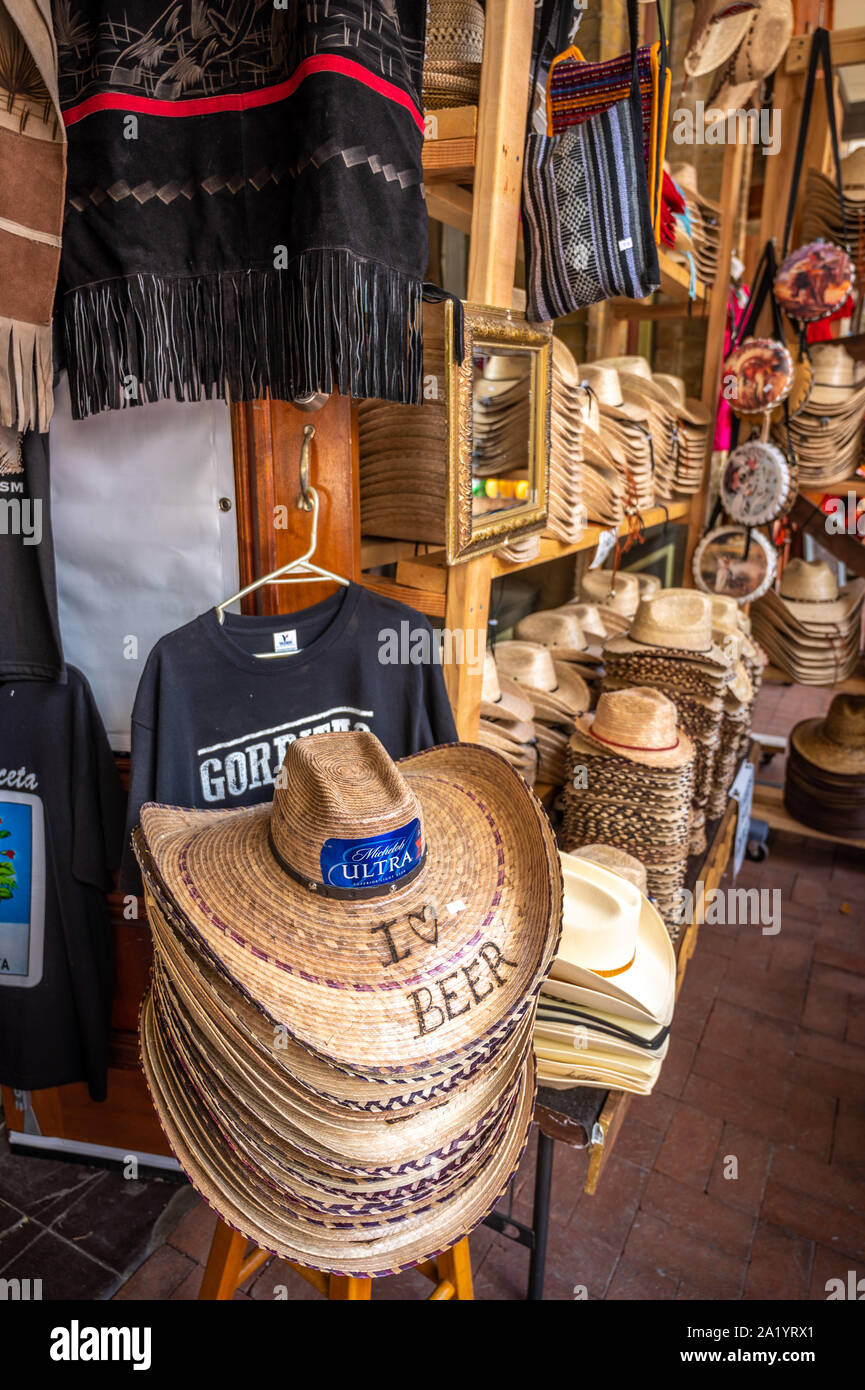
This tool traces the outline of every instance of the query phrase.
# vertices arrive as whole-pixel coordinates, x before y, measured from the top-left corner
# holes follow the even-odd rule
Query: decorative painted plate
[[[855,270],[852,260],[843,248],[833,243],[820,239],[799,248],[786,258],[777,273],[774,283],[774,295],[781,308],[794,320],[810,322],[829,316],[839,309],[849,296],[855,281]]]
[[[765,593],[774,580],[777,564],[774,548],[762,533],[743,526],[723,526],[706,534],[698,545],[693,558],[693,574],[697,586],[705,592],[733,597],[739,602],[753,600]]]
[[[727,515],[734,522],[748,526],[756,526],[770,522],[781,514],[789,492],[790,468],[786,457],[775,444],[753,440],[731,451],[721,476],[720,489],[722,504]]]

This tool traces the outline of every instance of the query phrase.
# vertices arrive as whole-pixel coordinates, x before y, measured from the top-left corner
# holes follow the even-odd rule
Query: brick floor
[[[772,835],[768,861],[743,866],[738,886],[778,887],[782,894],[781,931],[764,937],[757,928],[704,928],[681,993],[672,1044],[655,1095],[634,1099],[594,1197],[584,1194],[586,1156],[556,1145],[546,1291],[547,1299],[826,1299],[826,1281],[865,1270],[865,856],[795,836]],[[194,1298],[214,1223],[213,1215],[202,1205],[190,1211],[120,1293],[122,1297]],[[471,1240],[477,1298],[518,1299],[525,1295],[527,1251],[482,1227]],[[769,687],[760,696],[754,730],[785,735],[797,720],[826,711],[831,691]],[[237,1297],[312,1299],[318,1295],[285,1265],[271,1260]],[[532,1139],[512,1190],[513,1215],[530,1221],[535,1145]],[[428,1286],[415,1272],[374,1284],[374,1298],[422,1298]],[[779,782],[783,776],[783,759],[777,756],[760,775]]]

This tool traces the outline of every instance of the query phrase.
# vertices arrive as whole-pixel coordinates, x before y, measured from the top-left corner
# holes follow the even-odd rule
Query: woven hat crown
[[[824,729],[825,736],[832,741],[846,747],[860,749],[865,749],[865,696],[839,694],[834,697],[825,720]]]
[[[559,611],[550,610],[533,613],[521,620],[514,629],[517,638],[532,642],[537,642],[551,649],[555,655],[555,648],[583,651],[587,645],[580,622],[575,614]]]
[[[667,589],[643,599],[640,604],[629,634],[632,641],[647,645],[694,652],[707,651],[712,647],[712,615],[709,597],[691,590]]]
[[[614,574],[608,570],[589,570],[584,573],[580,582],[580,596],[583,600],[609,607],[628,616],[633,616],[639,604],[639,586],[635,576],[627,574]]]
[[[677,710],[673,702],[660,692],[649,687],[636,686],[619,691],[604,692],[600,697],[592,726],[592,735],[602,741],[620,747],[649,752],[658,752],[674,748],[678,745]]]
[[[397,836],[417,820],[421,842],[423,838],[423,816],[418,800],[378,739],[370,732],[358,731],[350,733],[328,733],[297,740],[289,746],[276,783],[270,826],[271,844],[283,868],[312,887],[323,887],[334,842],[362,842],[377,837]],[[370,883],[369,892],[381,891],[381,878]],[[366,854],[365,862],[375,865],[381,861]]]
[[[599,366],[595,364],[586,364],[581,368],[582,384],[590,386],[601,405],[607,405],[619,408],[623,405],[623,394],[618,372],[613,366]]]
[[[504,642],[498,647],[498,665],[502,671],[520,684],[532,689],[550,692],[557,688],[558,681],[551,652],[548,648],[537,643],[520,640]]]
[[[788,563],[781,580],[780,591],[782,598],[803,602],[835,601],[838,597],[838,588],[836,576],[828,564],[823,561],[809,562],[797,557]]]

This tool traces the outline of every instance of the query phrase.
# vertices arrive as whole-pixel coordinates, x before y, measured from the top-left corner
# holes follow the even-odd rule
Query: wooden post
[[[534,6],[523,0],[487,0],[484,49],[480,93],[467,294],[469,301],[506,308],[511,306],[515,272],[534,15]],[[488,617],[491,557],[487,554],[449,569],[445,621],[450,631],[485,629]],[[460,738],[471,741],[477,737],[482,672],[479,665],[465,662],[446,667],[446,680]]]

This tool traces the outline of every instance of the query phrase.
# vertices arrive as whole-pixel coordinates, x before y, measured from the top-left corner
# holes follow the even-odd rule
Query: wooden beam
[[[471,191],[449,181],[444,180],[436,182],[426,190],[428,216],[468,235],[472,231],[473,199]]]
[[[865,25],[830,32],[830,41],[833,69],[849,66],[865,64]],[[807,72],[810,57],[811,41],[811,34],[803,34],[792,37],[784,60],[784,72],[793,74]]]

